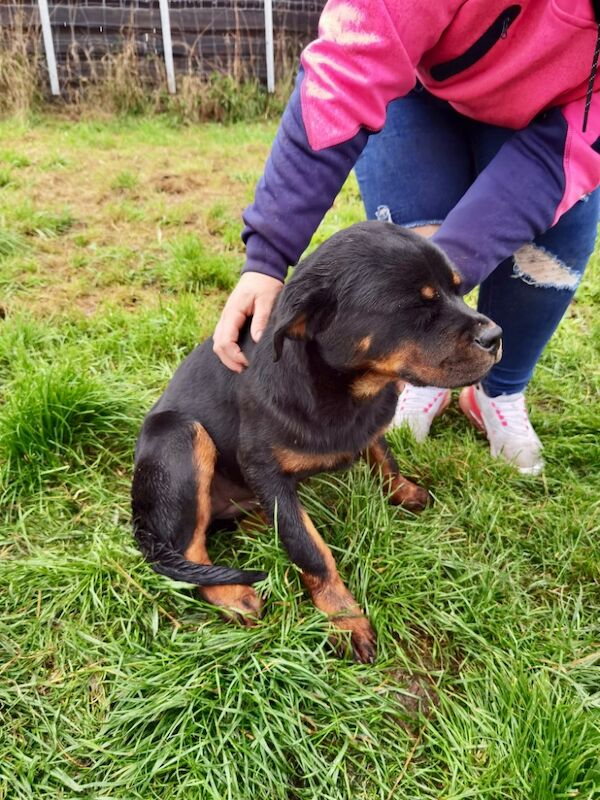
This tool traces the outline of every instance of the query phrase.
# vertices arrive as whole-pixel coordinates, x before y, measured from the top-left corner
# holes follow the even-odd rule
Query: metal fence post
[[[267,89],[269,93],[273,93],[275,89],[274,58],[273,16],[272,4],[272,0],[264,0],[265,35],[266,55],[267,81]]]
[[[52,96],[60,96],[60,91],[58,77],[56,60],[47,0],[38,0],[38,6],[41,23],[46,57]]]
[[[160,6],[161,22],[165,65],[167,76],[168,91],[172,94],[176,94],[176,86],[173,57],[171,31],[170,23],[169,6],[168,0],[160,0]]]

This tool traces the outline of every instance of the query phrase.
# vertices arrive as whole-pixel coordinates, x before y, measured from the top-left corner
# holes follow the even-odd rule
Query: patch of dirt
[[[188,192],[204,188],[205,184],[192,176],[183,174],[166,174],[156,177],[152,184],[154,190],[159,192],[176,195],[187,194]]]
[[[436,689],[436,682],[431,674],[412,672],[401,668],[393,670],[389,673],[395,683],[402,687],[402,691],[396,692],[396,698],[406,713],[411,718],[416,718],[421,716],[429,717],[434,709],[440,704]],[[403,727],[413,727],[402,723]]]
[[[75,221],[68,231],[55,237],[44,238],[33,236],[28,239],[27,268],[21,276],[16,275],[5,310],[25,306],[39,316],[76,309],[87,315],[95,313],[105,301],[122,303],[135,308],[135,301],[125,295],[140,295],[140,305],[158,300],[159,288],[146,292],[146,261],[160,255],[161,242],[191,228],[212,247],[219,249],[227,246],[219,237],[214,240],[207,228],[206,217],[215,203],[226,198],[242,229],[241,210],[246,204],[247,186],[231,177],[237,170],[251,168],[258,174],[269,146],[261,143],[256,149],[263,157],[249,160],[248,152],[235,142],[228,144],[212,138],[211,128],[184,129],[176,141],[167,136],[166,143],[137,140],[137,133],[124,126],[122,130],[103,132],[114,137],[115,146],[108,150],[103,145],[101,122],[98,143],[92,138],[85,148],[73,135],[72,124],[63,119],[8,138],[5,145],[20,153],[25,140],[31,164],[24,172],[27,180],[10,194],[13,205],[48,211],[69,209]],[[134,174],[138,183],[122,193],[113,188],[125,171]],[[58,152],[63,162],[58,168],[47,167],[48,160]],[[123,273],[122,286],[116,265],[120,259]],[[81,137],[90,137],[89,131],[83,125]]]
[[[401,727],[412,733],[423,718],[429,718],[439,705],[438,685],[444,673],[455,674],[461,668],[460,659],[454,654],[449,657],[445,656],[443,643],[436,643],[429,635],[417,631],[411,641],[402,643],[402,648],[405,654],[405,664],[388,670],[389,682],[386,687],[393,691],[396,699],[407,716],[400,723]]]

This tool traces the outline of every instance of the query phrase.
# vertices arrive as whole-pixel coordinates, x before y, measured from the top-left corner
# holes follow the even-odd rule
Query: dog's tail
[[[167,541],[159,540],[134,522],[134,534],[139,547],[142,553],[156,572],[172,579],[201,586],[209,586],[225,584],[244,584],[251,585],[266,578],[268,573],[260,571],[243,570],[213,565],[202,565],[188,560]]]

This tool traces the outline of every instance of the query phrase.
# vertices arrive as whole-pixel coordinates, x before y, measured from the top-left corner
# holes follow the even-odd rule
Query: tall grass
[[[162,113],[170,115],[179,122],[199,122],[209,120],[226,123],[279,116],[291,91],[295,62],[288,54],[294,46],[279,37],[279,76],[276,93],[270,95],[254,76],[252,63],[247,64],[235,56],[229,73],[218,71],[203,74],[191,63],[186,73],[177,76],[178,90],[174,96],[167,92],[164,62],[154,54],[139,56],[134,40],[124,32],[121,48],[95,60],[93,53],[81,53],[79,48],[71,48],[66,64],[61,67],[61,99],[53,102],[55,107],[75,115],[142,115]],[[38,28],[24,26],[22,16],[17,15],[11,26],[0,31],[0,115],[23,117],[40,110],[48,99],[48,79]],[[79,72],[83,61],[86,66],[85,73]],[[240,32],[233,32],[234,40]]]
[[[19,497],[44,490],[44,485],[54,482],[70,482],[77,471],[98,461],[114,463],[122,444],[124,431],[135,427],[130,401],[105,378],[95,374],[93,368],[76,357],[63,356],[61,361],[38,365],[27,358],[12,364],[13,380],[4,388],[5,400],[0,426],[0,501],[15,503]]]
[[[22,15],[18,14],[14,17],[12,28],[0,28],[0,115],[9,115],[23,117],[39,107],[43,96],[43,91],[40,75],[41,64],[36,32],[26,26]]]

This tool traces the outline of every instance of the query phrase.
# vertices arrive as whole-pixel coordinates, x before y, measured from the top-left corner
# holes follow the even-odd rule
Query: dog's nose
[[[475,337],[475,343],[485,350],[493,355],[497,353],[500,347],[502,338],[502,329],[493,323],[482,328]]]

